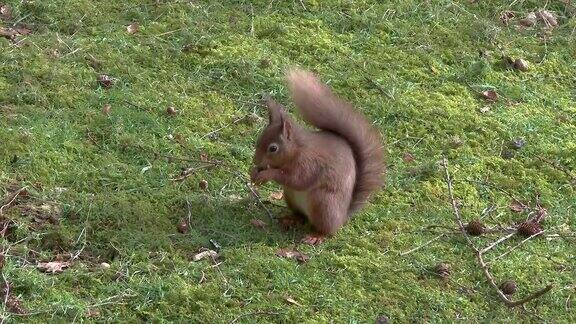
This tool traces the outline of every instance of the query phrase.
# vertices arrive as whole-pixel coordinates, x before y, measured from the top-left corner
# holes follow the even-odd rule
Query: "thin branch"
[[[230,321],[229,324],[233,324],[240,320],[240,319],[248,316],[265,315],[277,315],[281,314],[279,312],[265,311],[261,311],[257,312],[254,312],[243,314]]]
[[[445,172],[445,178],[447,183],[449,196],[455,217],[460,230],[465,237],[469,245],[476,251],[478,251],[474,244],[470,238],[466,231],[455,199],[454,200],[453,191],[452,179],[451,179],[448,167],[448,160],[444,157],[442,162]]]
[[[395,98],[384,89],[379,83],[372,79],[367,76],[364,76],[365,80],[367,81],[376,88],[379,92],[387,97],[392,100],[395,100]]]
[[[274,220],[275,219],[273,214],[272,213],[266,206],[262,200],[258,192],[253,188],[249,182],[245,182],[245,186],[249,189],[252,194],[262,208],[267,214],[271,220]]]
[[[200,137],[200,139],[203,139],[221,131],[229,127],[230,126],[237,124],[242,121],[246,119],[248,116],[248,114],[245,115],[236,119],[231,122],[208,133]]]
[[[251,18],[250,33],[251,37],[254,37],[254,9],[252,4],[250,4],[251,14]]]
[[[523,240],[513,247],[507,250],[507,251],[500,255],[496,257],[492,260],[487,263],[491,263],[507,255],[514,250],[521,246],[521,245],[535,237],[540,235],[544,233],[546,231],[544,230],[543,230],[539,232],[535,234],[534,234]]]
[[[175,159],[183,161],[202,163],[210,165],[225,167],[222,170],[241,179],[246,187],[251,193],[263,210],[264,210],[271,220],[275,219],[271,211],[267,208],[265,204],[256,190],[251,186],[249,181],[246,181],[246,176],[239,172],[230,170],[235,167],[220,161],[203,160],[197,159],[192,159],[174,156],[157,154],[156,156],[160,156],[171,159]]]
[[[535,157],[539,160],[549,165],[555,169],[560,171],[564,173],[567,177],[571,179],[572,184],[576,184],[576,175],[571,171],[565,167],[554,161],[550,160],[540,157]]]
[[[0,216],[3,215],[3,211],[5,208],[9,208],[14,202],[21,193],[26,189],[27,189],[27,186],[23,186],[25,187],[20,188],[17,192],[13,194],[13,196],[9,202],[4,205],[0,207]]]
[[[520,199],[510,192],[493,184],[487,182],[469,179],[465,179],[465,181],[478,184],[494,189],[503,193],[513,200],[521,204],[522,207],[526,209],[530,209],[530,207],[524,204],[521,199]]]
[[[513,232],[501,238],[489,245],[485,248],[480,251],[483,253],[485,253],[493,248],[500,243],[508,239],[516,234],[517,233]]]
[[[423,244],[416,247],[410,250],[403,252],[400,253],[401,256],[404,256],[416,251],[424,247],[425,247],[443,237],[447,234],[445,233],[443,233],[439,235]]]
[[[220,268],[220,263],[217,262],[214,256],[211,255],[210,257],[213,263],[213,266],[211,267],[215,267],[222,278],[226,287],[226,291],[225,289],[224,294],[225,296],[231,288],[232,288],[227,279],[224,275]]]
[[[551,284],[531,294],[525,298],[517,301],[512,301],[501,291],[483,258],[483,253],[489,250],[509,237],[510,235],[498,240],[482,250],[477,249],[464,229],[461,217],[456,203],[453,196],[453,188],[448,166],[448,160],[444,156],[443,161],[443,165],[445,172],[445,176],[448,187],[448,190],[456,221],[460,227],[463,234],[466,238],[469,246],[474,250],[478,262],[489,284],[497,293],[502,302],[509,307],[513,307],[522,305],[545,294],[553,288]]]

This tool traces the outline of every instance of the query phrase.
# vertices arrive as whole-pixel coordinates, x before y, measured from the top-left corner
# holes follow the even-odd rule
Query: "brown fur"
[[[346,221],[349,215],[363,206],[371,194],[382,185],[382,174],[384,170],[382,145],[380,135],[370,123],[347,103],[339,99],[311,73],[296,70],[289,73],[288,78],[294,101],[305,120],[321,130],[312,132],[301,127],[288,116],[282,106],[271,99],[267,101],[270,119],[268,125],[258,140],[254,160],[255,167],[251,174],[252,180],[256,183],[261,183],[271,180],[283,185],[288,206],[295,211],[306,215],[317,231],[324,235],[335,233]]]

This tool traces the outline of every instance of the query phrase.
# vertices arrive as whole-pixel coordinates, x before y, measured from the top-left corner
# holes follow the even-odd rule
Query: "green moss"
[[[538,27],[518,29],[515,22],[504,27],[498,18],[503,10],[513,10],[519,18],[542,5],[535,1],[514,2],[511,7],[490,2],[416,1],[326,1],[180,2],[140,0],[129,3],[81,0],[12,1],[7,1],[15,20],[33,29],[18,47],[0,38],[0,184],[7,196],[18,186],[28,186],[30,195],[3,215],[16,225],[2,241],[3,249],[10,247],[3,273],[32,316],[9,318],[15,321],[86,321],[228,322],[246,313],[238,322],[372,322],[382,314],[394,322],[497,321],[575,321],[569,307],[574,275],[575,190],[572,176],[576,167],[576,78],[573,5],[553,2],[546,7],[558,14],[560,26],[547,32]],[[245,184],[254,142],[266,119],[259,100],[262,93],[270,93],[292,109],[283,79],[285,70],[294,64],[315,70],[341,95],[363,110],[387,138],[388,163],[387,187],[335,237],[319,247],[297,246],[312,258],[304,265],[274,255],[279,248],[292,247],[309,228],[282,232],[253,199]],[[459,236],[450,234],[412,253],[400,255],[455,226],[440,160],[449,157],[455,190],[464,220],[481,219],[489,226],[510,226],[528,217],[509,210],[510,194],[534,206],[537,198],[549,212],[544,224],[548,235],[559,234],[566,236],[533,239],[491,266],[498,281],[513,279],[519,284],[518,299],[551,282],[556,288],[522,310],[505,308],[482,276],[468,247]],[[42,226],[21,208],[55,202],[61,209],[57,223]],[[70,269],[54,276],[37,271],[34,263],[62,257],[67,252],[78,255]],[[192,263],[191,258],[201,247],[211,247],[210,239],[222,245],[220,265],[216,268],[207,260]],[[196,166],[202,152],[226,165],[198,169],[184,181],[171,181],[185,168]],[[531,66],[526,73],[503,68],[501,55],[526,59]],[[438,262],[452,263],[450,280],[440,280],[431,272]],[[111,90],[100,88],[95,80],[102,72],[116,80]],[[514,238],[492,250],[489,259],[504,253],[521,239]],[[190,233],[181,235],[175,227],[181,219],[190,217]],[[479,94],[489,89],[497,91],[501,99],[491,104]],[[233,122],[250,112],[262,115],[262,121]],[[480,246],[498,239],[498,233],[474,239]],[[527,143],[519,150],[510,150],[509,142],[522,137]],[[251,218],[259,218],[270,224],[263,230],[250,225]],[[141,25],[138,33],[129,36],[125,26],[136,21]],[[267,205],[275,217],[287,212],[285,208]],[[260,189],[263,198],[279,188],[269,185]],[[179,111],[175,117],[165,112],[171,104]],[[200,180],[208,180],[208,191],[198,189]],[[104,104],[112,105],[109,116],[101,114]],[[405,153],[414,155],[414,163],[402,161]],[[101,63],[95,70],[88,62],[95,58]],[[501,156],[504,149],[513,152],[507,160]],[[302,306],[286,302],[289,296]],[[0,21],[0,26],[10,26],[11,21]],[[167,155],[191,159],[169,159]]]

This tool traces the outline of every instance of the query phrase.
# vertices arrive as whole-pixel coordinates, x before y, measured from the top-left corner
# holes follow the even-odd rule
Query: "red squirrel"
[[[271,98],[266,99],[269,116],[269,123],[257,140],[251,179],[253,183],[259,185],[271,180],[283,186],[285,202],[295,215],[306,216],[316,231],[303,238],[302,242],[313,245],[322,243],[328,235],[332,235],[344,225],[351,214],[359,210],[374,192],[382,186],[384,169],[382,141],[380,134],[365,117],[348,103],[340,99],[312,73],[295,69],[288,72],[287,78],[294,103],[305,121],[320,129],[314,131],[303,128],[290,117],[282,106]],[[288,223],[295,218],[287,218]]]

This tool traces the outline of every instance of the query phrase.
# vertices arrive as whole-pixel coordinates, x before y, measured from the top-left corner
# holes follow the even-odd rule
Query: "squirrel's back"
[[[315,77],[312,73],[299,70],[292,70],[287,76],[293,99],[300,113],[305,120],[317,128],[335,133],[345,139],[353,151],[356,164],[356,181],[349,210],[350,214],[360,209],[367,201],[372,193],[382,186],[384,169],[382,141],[380,134],[365,117],[348,103],[340,99],[324,84]]]

